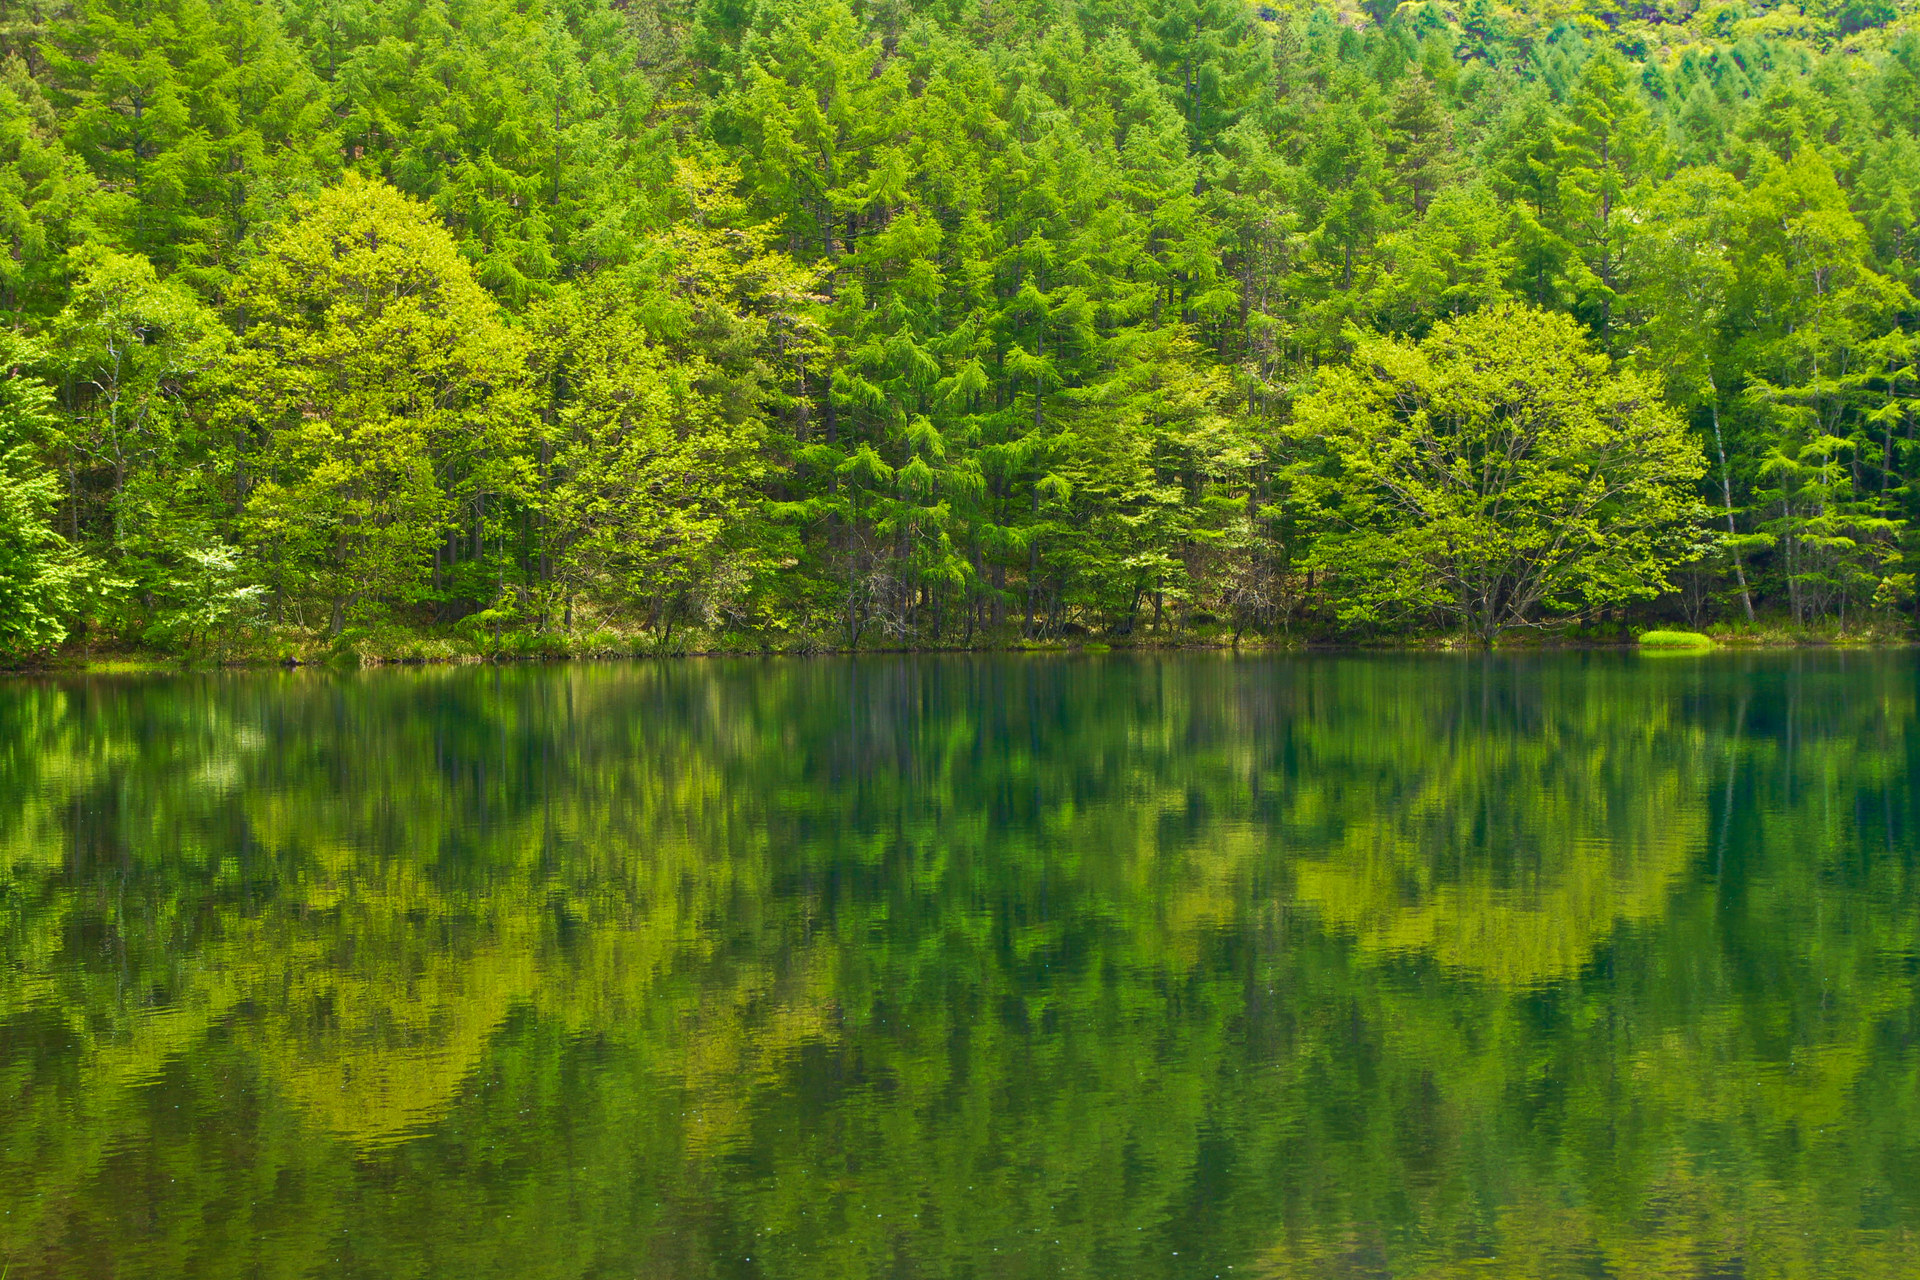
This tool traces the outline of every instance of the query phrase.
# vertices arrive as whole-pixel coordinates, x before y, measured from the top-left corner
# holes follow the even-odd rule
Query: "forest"
[[[1894,0],[1338,4],[1163,0],[0,0],[0,659],[15,664],[130,652],[231,660],[1158,643],[1509,642],[1531,636],[1603,638],[1674,623],[1759,638],[1904,637],[1915,615],[1920,403],[1920,36]]]

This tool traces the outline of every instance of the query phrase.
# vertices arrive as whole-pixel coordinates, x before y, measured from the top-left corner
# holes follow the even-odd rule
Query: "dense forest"
[[[1914,608],[1920,241],[1920,35],[1884,0],[1781,5],[1573,2],[1304,6],[1161,0],[0,0],[0,654],[152,649],[218,656],[941,646],[1111,640],[1498,638],[1550,628],[1616,634],[1659,621],[1790,634],[1903,633]]]

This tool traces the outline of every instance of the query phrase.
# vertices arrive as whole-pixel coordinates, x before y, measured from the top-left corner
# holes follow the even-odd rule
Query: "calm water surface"
[[[1907,653],[1790,655],[786,660],[0,683],[0,1266],[7,1277],[1159,1277],[1916,1276],[1920,1265],[1920,658]]]

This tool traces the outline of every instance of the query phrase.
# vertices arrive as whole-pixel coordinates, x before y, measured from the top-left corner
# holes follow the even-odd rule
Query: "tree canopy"
[[[1701,515],[1690,491],[1704,470],[1698,445],[1647,378],[1613,371],[1572,317],[1515,305],[1440,323],[1418,345],[1375,337],[1359,341],[1348,365],[1324,369],[1322,383],[1300,403],[1291,433],[1301,457],[1294,470],[1304,504],[1324,530],[1312,562],[1333,577],[1348,618],[1376,623],[1437,609],[1483,640],[1538,620],[1652,596],[1669,587],[1665,570],[1685,558]]]
[[[1914,603],[1916,276],[1920,269],[1920,42],[1897,5],[1617,10],[1616,6],[1105,4],[787,0],[702,5],[484,0],[360,7],[275,0],[53,0],[0,23],[0,305],[54,416],[9,465],[71,552],[104,566],[100,589],[69,599],[58,627],[90,642],[159,642],[211,554],[260,607],[232,612],[220,643],[286,653],[355,630],[525,650],[967,644],[1256,634],[1340,638],[1675,621],[1905,629]],[[1446,541],[1436,508],[1384,537],[1378,485],[1354,470],[1355,425],[1328,397],[1364,397],[1383,352],[1434,406],[1493,394],[1428,345],[1486,315],[1538,315],[1512,342],[1583,388],[1632,400],[1608,467],[1652,478],[1577,516],[1580,567],[1507,582],[1481,607],[1420,542]],[[1480,537],[1517,545],[1563,507],[1482,505]],[[1397,547],[1393,573],[1359,570]]]

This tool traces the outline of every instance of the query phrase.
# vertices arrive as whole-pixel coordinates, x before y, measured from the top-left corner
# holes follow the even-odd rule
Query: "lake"
[[[1920,1266],[1920,662],[1913,653],[875,657],[0,681],[0,1264],[8,1280],[54,1277],[1184,1277],[1909,1276]]]

